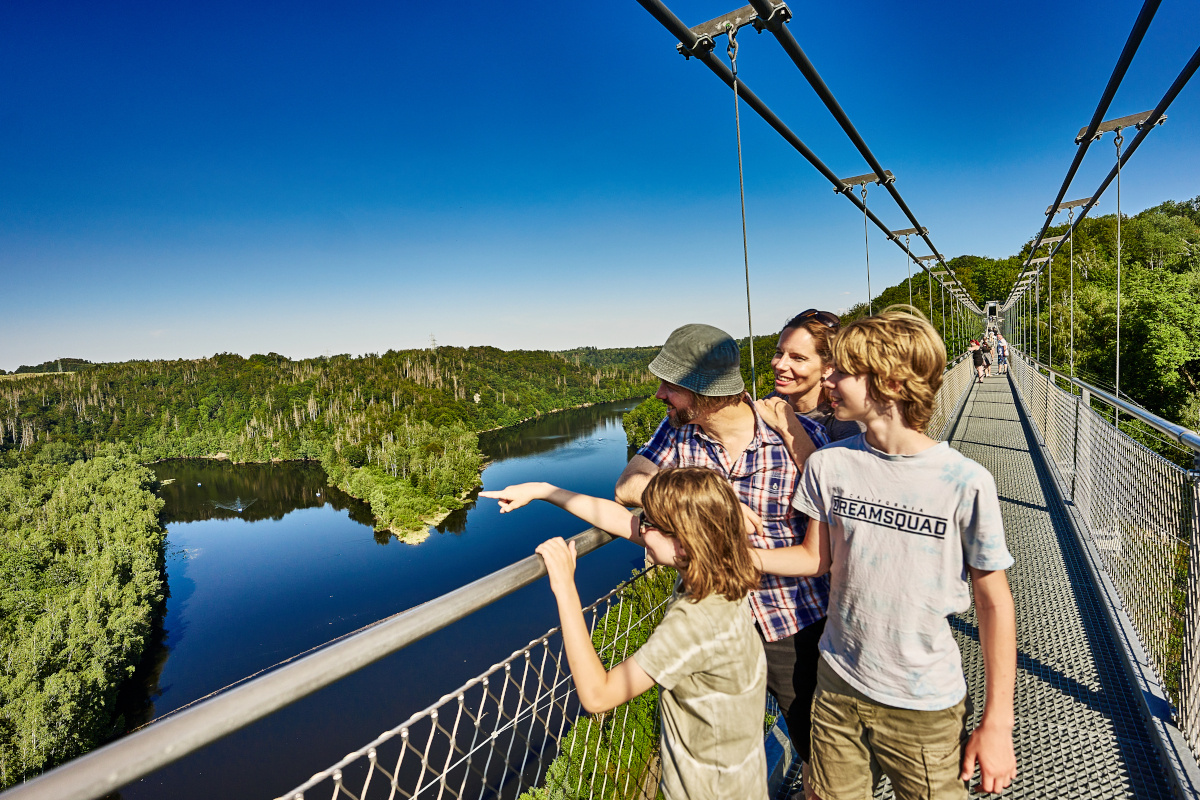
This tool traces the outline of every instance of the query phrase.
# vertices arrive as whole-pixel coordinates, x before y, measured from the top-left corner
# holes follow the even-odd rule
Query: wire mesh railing
[[[279,800],[302,800],[307,797],[359,800],[374,798],[453,798],[457,800],[492,798],[625,800],[645,797],[653,800],[658,790],[658,734],[657,691],[648,692],[611,711],[582,717],[565,656],[560,629],[556,627],[395,727],[283,795]],[[663,616],[676,579],[673,569],[649,568],[584,609],[598,654],[608,669],[628,657],[644,643]]]
[[[1098,410],[1094,405],[1111,406],[1117,399],[1081,382],[1068,380],[1019,355],[1011,359],[1010,369],[1014,383],[1063,480],[1069,501],[1074,505],[1101,563],[1112,581],[1158,677],[1176,709],[1177,721],[1194,752],[1200,748],[1200,672],[1190,663],[1197,657],[1195,620],[1197,596],[1192,542],[1197,532],[1196,475],[1118,429],[1109,410]],[[1190,446],[1196,435],[1122,402],[1121,413],[1134,415]]]
[[[965,353],[949,365],[943,377],[943,382],[935,397],[934,413],[926,427],[926,434],[937,441],[946,437],[955,418],[958,407],[970,386],[975,374],[971,359]]]

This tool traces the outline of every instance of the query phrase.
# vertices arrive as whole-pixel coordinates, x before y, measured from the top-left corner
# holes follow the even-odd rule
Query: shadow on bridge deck
[[[973,387],[950,439],[951,445],[987,468],[996,478],[1009,547],[1016,562],[1009,575],[1017,611],[1018,657],[1015,742],[1020,776],[1004,796],[1028,798],[1169,798],[1174,794],[1151,732],[1143,719],[1117,643],[1112,636],[1098,595],[1064,509],[1052,487],[1052,478],[1036,454],[1037,440],[1021,413],[1008,378],[995,377]],[[984,673],[974,610],[952,621],[960,645],[978,722],[984,696]]]

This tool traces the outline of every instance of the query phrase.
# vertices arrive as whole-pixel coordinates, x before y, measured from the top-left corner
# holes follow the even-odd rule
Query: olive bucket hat
[[[745,388],[740,369],[740,351],[737,342],[727,333],[712,326],[701,324],[687,324],[673,331],[659,353],[647,368],[659,378],[705,396],[728,396],[742,393]]]

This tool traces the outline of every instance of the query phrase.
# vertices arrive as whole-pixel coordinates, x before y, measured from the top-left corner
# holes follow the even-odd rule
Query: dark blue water
[[[314,464],[244,465],[183,461],[155,465],[160,479],[176,479],[162,490],[167,504],[169,598],[161,636],[123,702],[131,725],[158,716],[250,674],[372,622],[431,599],[531,554],[538,543],[553,536],[570,536],[587,527],[570,515],[541,502],[502,517],[495,502],[484,500],[452,515],[421,545],[407,545],[371,529],[366,507],[325,485],[323,473]],[[275,797],[463,683],[557,623],[551,592],[545,579],[352,676],[121,791],[123,798]],[[561,413],[482,437],[481,446],[493,460],[482,474],[485,489],[523,481],[545,480],[582,492],[609,497],[628,456],[619,416],[636,404],[628,401]],[[583,598],[599,597],[643,563],[643,550],[620,540],[581,560],[577,579]]]

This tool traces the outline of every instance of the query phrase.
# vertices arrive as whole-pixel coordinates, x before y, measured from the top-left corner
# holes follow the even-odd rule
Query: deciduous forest
[[[66,359],[61,373],[10,376],[0,383],[0,517],[5,545],[0,552],[0,648],[0,785],[10,785],[94,747],[124,726],[113,718],[117,689],[138,663],[154,617],[163,609],[164,534],[152,472],[143,464],[171,457],[225,458],[243,463],[302,458],[321,462],[332,484],[370,504],[376,527],[415,544],[425,537],[429,523],[459,507],[478,482],[483,460],[476,432],[513,424],[557,409],[645,395],[655,389],[644,348],[613,352],[588,348],[564,354],[495,348],[439,348],[293,361],[277,354],[89,365]]]

